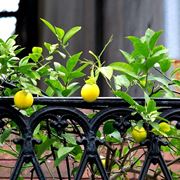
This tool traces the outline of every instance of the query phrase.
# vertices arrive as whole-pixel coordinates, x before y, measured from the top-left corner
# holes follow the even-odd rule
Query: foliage
[[[23,49],[16,45],[16,35],[11,36],[7,41],[0,40],[0,58],[1,96],[9,96],[13,95],[19,90],[24,89],[37,96],[72,96],[80,87],[79,82],[85,75],[84,71],[86,67],[90,67],[90,73],[85,83],[96,83],[99,77],[102,76],[114,95],[125,100],[133,110],[132,116],[138,115],[140,118],[138,122],[133,119],[130,121],[132,126],[138,125],[140,127],[144,126],[149,134],[154,134],[169,142],[170,145],[161,149],[165,152],[172,153],[174,157],[180,155],[179,136],[180,132],[172,124],[169,132],[164,132],[159,126],[159,122],[164,121],[169,123],[167,120],[162,118],[160,108],[156,104],[155,98],[163,97],[168,98],[177,97],[180,93],[175,91],[174,88],[180,86],[180,81],[175,78],[175,74],[179,72],[180,68],[175,69],[170,72],[172,61],[168,55],[168,50],[164,46],[157,43],[162,31],[155,32],[148,28],[143,37],[128,36],[127,38],[132,44],[134,50],[130,53],[120,49],[120,52],[126,61],[117,61],[107,65],[102,60],[102,55],[108,46],[112,41],[112,36],[105,45],[101,53],[97,55],[90,51],[89,52],[93,59],[91,60],[81,57],[83,52],[78,52],[71,55],[68,49],[71,38],[82,28],[78,26],[72,28],[66,32],[61,28],[53,25],[45,19],[41,19],[42,21],[57,39],[57,43],[44,42],[43,47],[33,47],[31,52],[26,56],[21,58],[20,54]],[[106,141],[105,147],[103,146],[97,149],[102,156],[104,168],[109,171],[112,178],[116,178],[120,175],[125,179],[129,178],[127,174],[142,165],[141,158],[137,152],[142,151],[143,147],[133,141],[131,133],[131,128],[129,128],[123,137],[113,126],[114,120],[110,119],[102,125],[102,128],[98,130],[97,137]],[[35,150],[40,162],[45,164],[49,157],[56,155],[54,166],[58,167],[61,162],[69,156],[75,163],[79,163],[84,150],[76,141],[76,137],[83,131],[73,122],[64,130],[62,134],[58,134],[54,129],[49,126],[48,121],[42,121],[36,128],[34,132],[34,138],[41,140],[41,144],[35,146]],[[9,138],[11,133],[19,136],[19,131],[14,123],[7,121],[7,128],[4,128],[0,136],[0,143],[3,144]],[[144,95],[145,101],[145,105],[140,105],[129,93],[134,86],[140,89]],[[14,150],[10,144],[10,150],[5,150],[0,147],[0,152],[8,153],[16,158],[20,150],[18,144]],[[35,104],[33,107],[22,111],[25,115],[30,115],[42,107]],[[97,177],[99,174],[97,167],[89,168]],[[161,174],[159,169],[154,172],[154,177]],[[71,174],[75,174],[78,166],[74,166]],[[173,176],[178,176],[176,172],[173,172]],[[29,164],[23,168],[32,167]],[[93,117],[95,113],[89,115],[89,117]],[[118,171],[117,175],[113,173]],[[167,74],[171,75],[168,78]],[[46,89],[41,89],[42,86]],[[50,154],[46,153],[52,151]]]

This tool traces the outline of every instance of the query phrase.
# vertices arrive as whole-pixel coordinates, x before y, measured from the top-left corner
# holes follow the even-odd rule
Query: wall
[[[123,59],[118,50],[122,49],[127,51],[131,49],[131,47],[128,41],[125,37],[129,35],[142,35],[148,27],[149,27],[155,30],[164,29],[164,1],[162,0],[155,1],[145,0],[93,0],[89,1],[81,0],[40,0],[40,8],[41,10],[39,15],[53,23],[55,25],[62,27],[67,30],[73,26],[78,25],[82,26],[82,31],[71,41],[71,45],[70,52],[76,52],[82,50],[84,51],[84,56],[87,57],[88,55],[88,50],[91,50],[95,52],[100,51],[98,50],[103,48],[101,46],[106,43],[108,39],[113,33],[114,37],[114,40],[107,50],[103,57],[103,61],[107,63]],[[41,25],[41,41],[48,41],[52,39],[52,37],[47,29]],[[136,88],[131,91],[134,96],[141,96],[140,92]],[[106,90],[101,93],[101,95],[106,96],[111,94]],[[102,86],[105,86],[102,80],[100,80]],[[98,42],[99,38],[102,42]],[[160,41],[163,42],[163,37]],[[101,26],[98,26],[99,22]],[[102,38],[98,37],[102,35]],[[106,87],[101,89],[107,89]]]

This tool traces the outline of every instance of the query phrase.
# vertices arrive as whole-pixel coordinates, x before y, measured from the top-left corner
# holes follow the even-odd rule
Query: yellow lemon
[[[15,106],[19,108],[20,109],[25,109],[32,106],[34,99],[31,93],[28,92],[24,90],[21,90],[17,92],[14,97],[14,102]]]
[[[100,90],[97,84],[87,84],[87,83],[82,87],[81,92],[81,97],[87,102],[92,102],[96,100],[100,93]]]
[[[159,125],[159,130],[165,133],[166,133],[170,131],[170,125],[169,124],[165,122],[161,122]]]
[[[144,128],[144,127],[135,126],[132,131],[132,136],[135,141],[139,143],[145,140],[147,136],[147,133],[145,129]]]
[[[106,159],[101,159],[101,161],[104,168],[106,164]]]

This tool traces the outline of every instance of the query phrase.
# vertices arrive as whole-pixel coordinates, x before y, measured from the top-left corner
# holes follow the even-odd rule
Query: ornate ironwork
[[[134,119],[138,121],[139,117],[132,116],[133,111],[126,102],[118,98],[99,98],[95,103],[86,103],[80,98],[35,98],[34,104],[42,105],[43,107],[38,110],[30,116],[23,115],[20,111],[13,107],[13,98],[1,98],[0,100],[0,128],[2,132],[5,125],[9,122],[14,122],[17,126],[19,130],[19,136],[13,143],[21,145],[21,150],[10,178],[12,180],[16,180],[19,176],[24,163],[32,163],[33,169],[36,173],[38,178],[42,180],[46,179],[42,169],[35,150],[35,146],[39,146],[42,142],[34,138],[33,134],[35,130],[40,123],[44,122],[44,128],[47,132],[48,139],[52,137],[52,130],[53,128],[60,138],[70,123],[73,128],[73,130],[78,137],[77,142],[79,144],[83,147],[83,154],[76,174],[74,178],[76,180],[81,179],[88,164],[93,172],[91,178],[95,179],[93,174],[94,164],[96,166],[102,179],[106,180],[110,179],[107,167],[104,167],[98,152],[99,146],[108,146],[105,140],[97,136],[98,131],[105,122],[111,119],[113,122],[113,127],[119,131],[122,138],[131,125],[131,120]],[[151,163],[155,164],[159,164],[166,180],[171,180],[172,176],[162,156],[160,146],[167,146],[167,142],[165,142],[157,136],[151,133],[150,133],[146,141],[140,144],[147,149],[144,165],[142,166],[139,178],[140,180],[145,179],[150,165]],[[175,121],[175,127],[180,128],[180,99],[157,99],[156,102],[161,108],[162,113],[161,116],[171,121]],[[97,113],[90,119],[81,109],[82,109],[90,109],[97,110]],[[66,163],[68,179],[72,178],[70,171],[70,163],[68,157],[66,157]],[[56,168],[59,180],[60,179],[64,178],[58,165]],[[51,145],[51,149],[54,160],[57,154],[57,149]],[[141,104],[145,103],[143,99],[136,99]],[[62,139],[65,147],[66,143],[67,142]]]

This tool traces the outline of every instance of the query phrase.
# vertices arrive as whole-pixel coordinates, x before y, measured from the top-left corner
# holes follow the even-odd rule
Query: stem
[[[106,49],[108,45],[112,42],[113,38],[113,36],[112,34],[108,41],[105,45],[103,49],[100,53],[98,57],[100,59],[102,55]]]
[[[61,41],[60,44],[65,53],[67,54],[70,59],[71,55],[67,49],[66,50],[66,46],[63,45]]]
[[[47,126],[48,138],[51,138],[51,132],[49,124],[49,122],[47,119],[46,124]],[[51,145],[50,148],[51,146],[51,150],[53,157],[54,161],[56,158],[56,156],[54,147]],[[60,170],[58,166],[56,166],[57,173],[60,180],[62,180],[62,178]]]
[[[154,67],[155,70],[159,72],[162,76],[166,78],[167,80],[172,81],[171,79],[170,79],[158,69],[159,68]]]
[[[134,147],[133,147],[130,149],[129,150],[127,154],[120,159],[124,159],[123,160],[121,164],[121,169],[123,167],[125,162],[126,162],[126,160],[131,152],[132,152],[139,149],[144,148],[142,146],[138,145]]]
[[[126,167],[128,168],[123,168],[123,170],[122,170],[119,172],[118,172],[112,176],[111,175],[110,180],[115,180],[119,177],[126,172],[132,172],[130,173],[140,174],[140,170],[134,169],[130,167]],[[154,176],[153,176],[149,174],[147,174],[147,177],[154,180]]]

